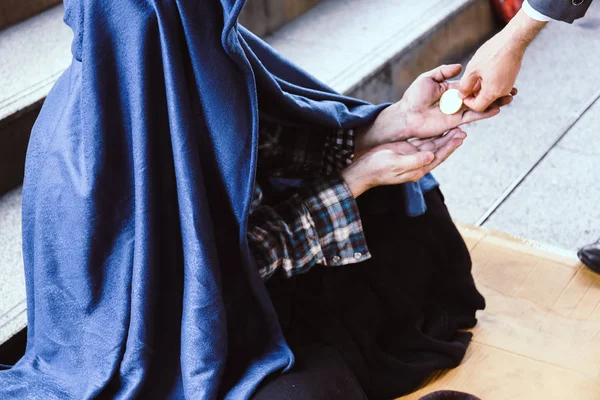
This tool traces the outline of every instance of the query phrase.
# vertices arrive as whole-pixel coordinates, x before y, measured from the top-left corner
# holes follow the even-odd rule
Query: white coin
[[[463,100],[459,96],[459,90],[455,89],[448,89],[442,96],[440,100],[440,109],[444,114],[451,115],[457,113],[461,108],[463,104]]]

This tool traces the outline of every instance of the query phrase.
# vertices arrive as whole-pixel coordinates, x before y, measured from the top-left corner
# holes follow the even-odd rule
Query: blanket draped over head
[[[285,124],[350,128],[371,122],[383,108],[339,95],[290,63],[236,22],[245,0],[65,0],[65,20],[74,32],[73,61],[51,91],[31,135],[23,191],[23,246],[27,288],[28,336],[26,355],[11,369],[0,373],[0,398],[39,399],[139,398],[246,399],[267,375],[289,369],[295,360],[283,337],[275,313],[247,246],[246,228],[255,175],[259,112]],[[434,184],[428,176],[421,184],[405,185],[411,214],[424,212],[422,186]]]

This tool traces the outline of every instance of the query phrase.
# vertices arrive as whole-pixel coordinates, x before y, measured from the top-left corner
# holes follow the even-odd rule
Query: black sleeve
[[[577,19],[582,18],[586,13],[593,0],[529,0],[529,4],[536,10],[544,15],[553,19],[563,21],[568,23],[572,23]]]

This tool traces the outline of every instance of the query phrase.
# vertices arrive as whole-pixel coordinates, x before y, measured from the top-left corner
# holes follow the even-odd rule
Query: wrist
[[[519,51],[523,53],[539,33],[546,25],[547,21],[539,21],[532,18],[523,10],[520,10],[516,15],[503,30],[506,34],[507,39],[506,42],[507,46],[514,51]]]
[[[347,168],[341,172],[341,176],[343,180],[355,199],[368,190],[368,186],[364,184],[362,180],[359,176],[355,174],[355,169],[351,166]]]
[[[422,112],[414,110],[405,110],[401,113],[402,138],[399,140],[407,140],[418,136],[420,128],[423,126],[425,118]]]
[[[387,143],[405,140],[412,137],[411,130],[408,124],[408,120],[407,115],[412,112],[405,110],[403,99],[401,101],[384,109],[372,124],[361,128],[356,131],[355,142],[355,160],[363,154],[375,147]]]
[[[370,135],[371,129],[375,123],[370,124],[356,129],[355,131],[354,146],[353,159],[355,160],[361,157],[365,153],[369,150],[370,146]]]

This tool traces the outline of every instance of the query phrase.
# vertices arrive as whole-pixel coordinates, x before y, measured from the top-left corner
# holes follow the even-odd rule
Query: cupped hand
[[[457,127],[441,137],[425,139],[419,139],[409,142],[403,141],[388,143],[377,146],[358,158],[341,173],[343,177],[355,198],[371,188],[378,186],[400,184],[410,182],[416,182],[443,162],[461,145],[466,137],[466,133]]]

